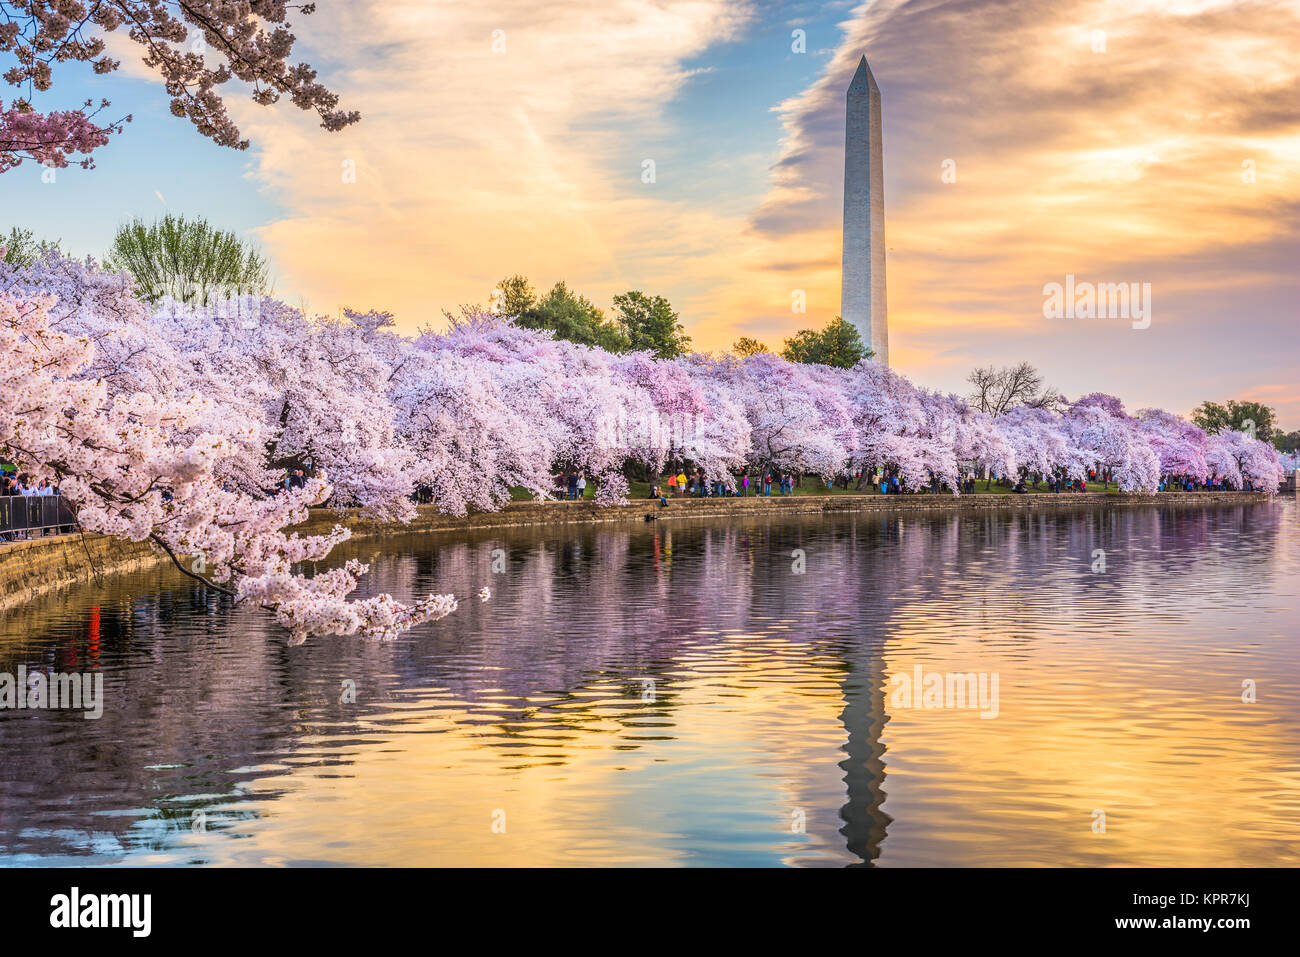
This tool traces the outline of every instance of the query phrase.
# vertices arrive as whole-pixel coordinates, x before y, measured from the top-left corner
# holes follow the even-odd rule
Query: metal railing
[[[76,522],[74,511],[61,496],[53,495],[33,496],[0,496],[0,538],[6,540],[72,531]]]

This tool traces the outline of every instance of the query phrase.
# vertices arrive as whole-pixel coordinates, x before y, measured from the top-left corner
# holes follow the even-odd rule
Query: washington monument
[[[874,360],[888,365],[888,353],[883,188],[881,100],[878,87],[864,55],[847,90],[841,317],[857,328],[863,341],[874,351]]]

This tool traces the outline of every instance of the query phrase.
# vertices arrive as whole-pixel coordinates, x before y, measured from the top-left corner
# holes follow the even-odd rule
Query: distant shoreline
[[[372,538],[414,534],[465,531],[483,528],[535,527],[648,522],[736,517],[755,518],[824,514],[873,513],[919,514],[940,512],[981,513],[995,511],[1056,510],[1079,507],[1204,506],[1234,504],[1259,504],[1286,499],[1290,496],[1267,496],[1262,492],[1202,491],[1133,495],[1110,493],[1041,493],[953,496],[949,494],[912,494],[894,495],[860,494],[686,498],[669,498],[665,507],[656,499],[637,499],[620,506],[598,506],[593,500],[537,502],[515,500],[498,511],[473,513],[459,517],[437,513],[435,505],[417,506],[417,515],[407,524],[362,519],[357,509],[340,513],[318,508],[296,531],[306,534],[327,532],[336,523],[352,529],[354,538]]]
[[[481,529],[504,528],[561,528],[584,525],[635,524],[727,518],[749,520],[805,516],[878,513],[883,515],[970,514],[1052,511],[1089,507],[1163,507],[1192,508],[1287,501],[1291,495],[1268,497],[1261,492],[1209,491],[1130,495],[1099,493],[1029,493],[1021,495],[889,495],[857,494],[669,499],[667,507],[655,500],[639,499],[620,506],[598,506],[592,501],[511,502],[499,510],[458,517],[439,513],[433,505],[418,506],[410,523],[384,522],[362,518],[359,510],[313,509],[308,520],[292,530],[302,534],[326,533],[337,523],[351,529],[354,541],[425,535],[447,536]],[[21,604],[46,594],[121,572],[138,570],[170,561],[145,543],[136,543],[95,535],[68,534],[0,544],[0,610]]]

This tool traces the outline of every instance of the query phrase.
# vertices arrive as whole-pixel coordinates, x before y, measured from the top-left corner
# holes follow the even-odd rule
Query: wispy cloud
[[[657,161],[661,177],[672,157],[653,151],[668,138],[662,112],[692,73],[686,61],[737,32],[750,14],[747,5],[721,0],[680,0],[656,4],[579,0],[554,3],[397,4],[368,1],[347,6],[346,17],[312,18],[312,48],[355,48],[354,36],[366,36],[367,49],[337,82],[364,111],[363,123],[339,136],[325,137],[291,110],[240,109],[240,119],[260,149],[253,176],[295,213],[261,231],[283,271],[285,283],[308,291],[318,309],[367,300],[395,310],[410,325],[439,318],[440,308],[468,301],[486,302],[493,284],[508,271],[570,282],[606,299],[632,278],[644,286],[665,281],[677,264],[715,247],[724,226],[710,208],[667,203],[654,183],[642,183],[642,158]]]

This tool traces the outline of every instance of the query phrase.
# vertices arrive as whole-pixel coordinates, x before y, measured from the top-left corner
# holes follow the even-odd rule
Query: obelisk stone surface
[[[874,360],[888,365],[888,341],[883,198],[882,131],[880,92],[864,55],[847,91],[841,316],[858,329],[864,342],[874,351]]]

